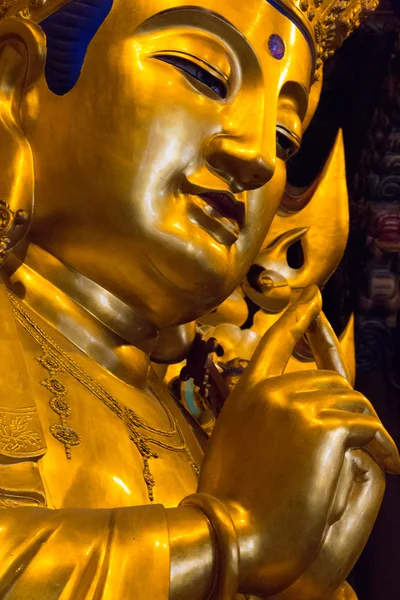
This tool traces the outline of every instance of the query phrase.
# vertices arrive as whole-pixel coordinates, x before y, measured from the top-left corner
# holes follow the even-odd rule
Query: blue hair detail
[[[54,93],[61,96],[65,94],[73,88],[79,78],[85,56],[90,42],[111,10],[113,0],[73,0],[39,24],[46,34],[47,42],[47,55],[45,69],[45,76],[49,89]]]

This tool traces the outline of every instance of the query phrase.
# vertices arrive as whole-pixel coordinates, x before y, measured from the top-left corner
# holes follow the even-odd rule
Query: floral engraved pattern
[[[51,425],[50,430],[51,434],[60,442],[65,445],[66,448],[71,446],[75,446],[80,444],[81,440],[80,436],[74,431],[70,428],[66,426],[58,425]]]
[[[23,451],[41,448],[41,439],[39,434],[32,429],[29,428],[29,421],[33,418],[28,415],[19,415],[3,413],[0,413],[0,449],[4,451]]]
[[[38,362],[46,369],[52,374],[54,374],[58,372],[62,372],[63,370],[59,362],[56,358],[45,352],[41,356],[37,358]]]
[[[51,408],[54,412],[60,416],[67,418],[71,415],[71,409],[69,405],[63,400],[57,397],[53,397],[49,402],[49,404]]]
[[[67,420],[71,415],[71,408],[65,397],[68,393],[68,389],[55,375],[60,372],[64,374],[65,370],[60,362],[51,352],[44,350],[42,355],[36,359],[49,372],[51,376],[41,382],[44,387],[46,387],[53,396],[49,401],[49,406],[60,418],[60,425],[55,424],[50,426],[50,432],[55,439],[64,445],[66,456],[69,460],[72,458],[71,447],[79,445],[82,442],[80,436],[68,426]]]
[[[67,393],[67,389],[65,385],[55,377],[51,377],[41,382],[43,386],[44,385],[50,392],[56,396],[61,397],[65,396]]]

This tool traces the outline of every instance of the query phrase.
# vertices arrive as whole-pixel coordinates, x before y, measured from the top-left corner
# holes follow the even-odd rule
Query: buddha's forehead
[[[284,14],[283,10],[277,9],[280,5],[274,0],[246,0],[246,2],[240,2],[232,0],[193,0],[186,2],[179,0],[151,0],[149,3],[144,0],[139,0],[136,4],[147,8],[149,14],[154,14],[163,10],[197,7],[220,15],[233,23],[236,27],[247,26],[257,27],[264,18],[268,16],[271,18],[275,12]]]
[[[305,88],[309,86],[314,57],[309,41],[288,13],[274,0],[247,0],[243,3],[236,0],[193,0],[189,3],[178,0],[136,0],[134,4],[131,0],[114,0],[114,13],[119,12],[119,18],[124,19],[125,27],[128,22],[141,32],[147,26],[154,31],[158,30],[164,33],[177,27],[195,27],[201,31],[212,33],[222,39],[236,39],[240,47],[239,37],[253,49],[261,63],[265,61],[272,62],[268,44],[271,36],[278,36],[283,42],[285,49],[284,57],[279,60],[273,59],[283,74],[283,80],[298,80]],[[125,9],[132,13],[132,20],[126,18]]]
[[[291,42],[304,35],[291,18],[289,12],[275,0],[247,0],[243,3],[236,0],[192,0],[188,2],[183,2],[179,0],[136,0],[135,13],[147,14],[147,18],[163,11],[193,8],[210,12],[210,19],[212,14],[217,14],[238,29],[247,39],[255,41],[265,37],[265,31],[272,27],[286,33],[291,37]]]

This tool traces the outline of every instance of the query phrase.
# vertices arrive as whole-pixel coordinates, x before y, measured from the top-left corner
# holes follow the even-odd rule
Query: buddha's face
[[[44,79],[28,94],[23,111],[23,125],[35,159],[35,212],[31,235],[34,241],[161,325],[189,321],[213,308],[232,292],[244,276],[261,245],[278,206],[285,184],[285,159],[299,146],[312,72],[312,57],[307,41],[295,24],[265,0],[192,0],[188,8],[177,0],[115,0],[112,10],[90,44],[77,85],[62,97],[50,92]]]

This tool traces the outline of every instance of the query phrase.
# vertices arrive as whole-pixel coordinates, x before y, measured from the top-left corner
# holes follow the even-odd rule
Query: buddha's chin
[[[218,273],[195,261],[191,265],[184,261],[186,265],[175,263],[175,272],[162,268],[166,265],[156,264],[157,276],[152,279],[152,287],[158,291],[147,298],[146,313],[157,326],[163,327],[187,323],[196,319],[212,310],[227,298],[240,282],[236,275],[229,274],[228,264],[221,266]]]
[[[236,272],[235,265],[239,260],[237,244],[227,245],[216,239],[202,228],[197,225],[191,224],[191,231],[186,230],[184,236],[169,236],[169,243],[164,245],[160,243],[153,245],[154,252],[150,251],[146,257],[154,270],[155,279],[162,275],[166,282],[184,294],[194,295],[201,294],[213,294],[216,290],[220,296],[226,285],[226,279]]]
[[[229,281],[232,277],[229,261],[226,256],[221,256],[218,261],[212,260],[206,262],[203,255],[202,260],[186,256],[170,265],[158,262],[154,265],[158,271],[159,276],[157,278],[161,286],[165,285],[165,293],[176,301],[185,301],[192,306],[205,306],[205,310],[212,307],[230,293],[227,289],[232,287],[232,282]]]
[[[226,299],[227,295],[225,294],[219,297],[216,296],[207,302],[194,295],[190,299],[186,293],[181,295],[176,295],[174,302],[164,306],[160,305],[156,308],[153,304],[152,310],[146,311],[146,315],[157,327],[161,328],[178,326],[190,323],[207,314],[214,308]]]

